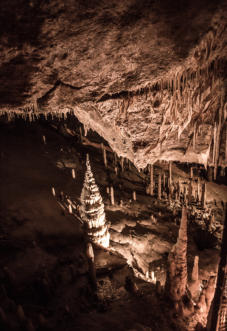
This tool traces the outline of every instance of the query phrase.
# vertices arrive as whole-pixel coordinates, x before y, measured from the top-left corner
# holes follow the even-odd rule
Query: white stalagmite
[[[134,202],[135,200],[136,202],[136,191],[133,191],[132,197]]]
[[[114,190],[112,186],[110,188],[110,193],[111,205],[114,205],[115,204],[114,195]]]
[[[72,178],[75,179],[75,171],[76,170],[72,169]]]
[[[42,136],[43,142],[45,145],[46,143],[46,139],[45,135]]]
[[[56,196],[55,188],[53,186],[52,188],[52,195],[55,196]]]
[[[104,247],[109,247],[109,239],[110,237],[107,224],[106,225],[106,220],[103,201],[99,191],[98,187],[95,182],[95,180],[91,168],[88,154],[87,153],[86,167],[87,167],[85,175],[84,183],[83,188],[81,194],[81,205],[80,212],[81,218],[87,226],[88,232],[88,236],[91,241]]]

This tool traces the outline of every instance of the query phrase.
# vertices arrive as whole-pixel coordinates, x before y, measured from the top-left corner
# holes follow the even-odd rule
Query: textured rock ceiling
[[[11,118],[15,112],[32,117],[35,113],[62,112],[73,111],[87,129],[92,128],[104,137],[118,154],[129,158],[139,167],[143,167],[159,159],[163,159],[226,165],[226,68],[227,41],[226,34],[227,1],[189,0],[172,1],[168,0],[124,0],[120,1],[70,0],[42,0],[2,0],[0,18],[0,111]]]

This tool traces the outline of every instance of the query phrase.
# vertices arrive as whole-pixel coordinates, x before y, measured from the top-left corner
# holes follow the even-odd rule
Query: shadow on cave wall
[[[19,55],[14,58],[8,62],[3,64],[0,68],[0,99],[2,105],[12,105],[17,106],[23,103],[23,101],[27,98],[28,94],[27,94],[30,88],[30,80],[32,73],[36,70],[34,64],[32,64],[30,60],[26,59],[21,55]]]
[[[163,23],[162,29],[158,31],[158,38],[168,38],[174,42],[176,55],[183,58],[187,56],[191,48],[196,45],[203,34],[206,33],[213,15],[219,4],[222,0],[213,1],[211,0],[159,0],[161,1],[153,0],[139,0],[141,1],[134,0],[134,2],[129,6],[127,11],[120,18],[120,24],[123,28],[132,26],[138,23],[141,19],[145,18],[149,19],[151,24],[159,23]]]
[[[13,47],[17,47],[22,48],[23,44],[26,43],[34,46],[38,44],[39,35],[41,26],[44,19],[44,14],[41,8],[41,6],[44,0],[33,0],[29,1],[25,0],[1,0],[0,23],[1,39],[3,40],[3,44],[5,43]]]
[[[19,51],[23,49],[24,45],[34,47],[38,47],[40,42],[39,38],[42,24],[44,20],[44,14],[41,8],[43,1],[31,0],[32,1],[22,0],[1,0],[0,21],[0,37],[2,46],[11,49],[16,49]],[[36,63],[38,58],[34,57],[28,60],[24,55],[16,55],[15,57],[4,63],[0,67],[0,94],[1,104],[6,105],[11,105],[16,106],[22,104],[27,97],[27,92],[29,91],[31,75],[36,71]]]

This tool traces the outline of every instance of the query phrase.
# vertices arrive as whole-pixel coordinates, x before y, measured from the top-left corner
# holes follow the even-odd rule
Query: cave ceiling
[[[10,120],[16,114],[33,117],[37,114],[45,114],[62,115],[72,111],[84,125],[86,131],[91,128],[104,137],[117,154],[128,158],[141,168],[160,159],[183,161],[226,166],[226,63],[227,45],[226,31],[227,1],[185,0],[172,1],[168,0],[125,0],[121,1],[61,0],[42,1],[34,0],[1,0],[0,17],[0,112]]]

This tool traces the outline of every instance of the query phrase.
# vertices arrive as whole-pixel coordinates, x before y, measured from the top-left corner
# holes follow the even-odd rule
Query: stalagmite
[[[190,178],[193,178],[193,167],[191,167],[190,170]]]
[[[20,305],[18,305],[17,308],[17,316],[20,322],[24,322],[26,318],[25,315],[23,307]]]
[[[195,255],[194,262],[192,273],[191,278],[193,281],[197,281],[199,278],[199,267],[198,269],[199,258],[200,257],[196,256]]]
[[[192,200],[192,182],[193,181],[189,180],[188,189],[188,203],[191,204]]]
[[[225,203],[225,216],[223,233],[222,237],[222,241],[218,271],[216,286],[214,297],[211,305],[209,314],[208,318],[207,329],[210,331],[225,331],[227,328],[227,203]]]
[[[199,176],[198,179],[197,186],[198,198],[198,202],[201,202],[201,180]]]
[[[122,156],[120,159],[120,163],[122,172],[124,171],[124,159]]]
[[[153,195],[154,193],[154,168],[152,164],[150,166],[150,195]]]
[[[162,185],[161,178],[162,178],[161,173],[159,173],[158,178],[158,199],[161,200],[162,194],[162,190],[161,192],[162,188],[161,183]]]
[[[170,161],[169,164],[169,184],[172,185],[172,161]]]
[[[133,201],[136,201],[136,193],[137,192],[133,191],[132,196]]]
[[[105,146],[102,144],[103,158],[105,167],[107,167],[107,158]]]
[[[194,261],[191,277],[191,281],[190,279],[188,286],[190,290],[192,296],[194,300],[198,300],[200,293],[200,285],[199,274],[199,270],[198,266],[199,258],[198,256],[195,256]]]
[[[75,171],[76,170],[72,169],[72,178],[75,179]]]
[[[84,183],[80,199],[81,201],[80,216],[86,227],[88,238],[93,242],[100,245],[105,247],[109,247],[109,239],[110,237],[107,224],[106,225],[106,220],[103,201],[99,191],[98,187],[95,182],[95,180],[92,173],[88,154],[87,153],[86,167],[87,167],[85,175]]]
[[[45,135],[42,136],[43,142],[45,145],[46,143],[46,139]]]
[[[226,167],[227,165],[227,126],[226,124],[225,131],[225,157]]]
[[[52,195],[55,196],[56,196],[55,188],[53,186],[52,188]]]
[[[79,128],[80,134],[80,139],[82,143],[83,138],[82,129],[81,125]]]
[[[201,192],[202,190],[201,195],[201,204],[203,208],[205,208],[206,202],[206,185],[205,180],[202,184],[202,188]]]
[[[114,205],[115,204],[114,197],[114,190],[112,185],[110,188],[110,195],[111,205]]]
[[[186,291],[187,281],[187,211],[184,206],[182,210],[182,215],[180,227],[177,242],[173,247],[169,254],[168,261],[168,266],[166,283],[165,287],[166,293],[173,301],[179,302]]]
[[[93,248],[91,242],[87,243],[86,254],[88,259],[89,271],[89,275],[93,286],[96,290],[97,286],[96,271],[94,260],[94,253]]]

